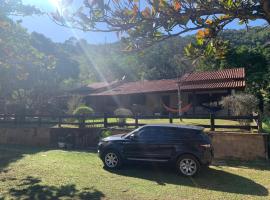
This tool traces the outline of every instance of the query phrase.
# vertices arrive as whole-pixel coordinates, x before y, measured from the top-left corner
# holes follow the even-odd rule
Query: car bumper
[[[102,145],[98,145],[97,152],[98,155],[101,159],[102,153]]]
[[[201,164],[206,165],[210,165],[212,162],[214,155],[213,149],[211,149],[204,151],[204,152],[201,158]]]

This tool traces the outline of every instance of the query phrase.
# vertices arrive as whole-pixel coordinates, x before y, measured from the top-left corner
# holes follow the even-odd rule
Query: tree
[[[136,0],[125,0],[121,1],[117,0],[112,1],[108,0],[85,0],[82,6],[75,12],[69,11],[68,6],[72,4],[72,0],[62,0],[62,7],[53,16],[54,20],[59,24],[76,28],[86,31],[92,31],[115,32],[130,44],[126,50],[136,49],[146,47],[151,45],[155,42],[161,41],[168,38],[178,36],[191,31],[198,31],[197,36],[197,41],[199,45],[204,45],[206,50],[212,49],[212,46],[220,46],[219,44],[209,40],[216,37],[219,31],[223,29],[228,24],[237,19],[242,23],[248,24],[249,20],[264,19],[269,25],[270,21],[270,4],[269,0],[210,0],[206,1],[196,0],[146,0],[142,1]],[[125,37],[127,35],[130,37]]]
[[[57,80],[53,74],[55,73],[55,58],[51,56],[47,56],[40,52],[31,45],[29,39],[29,35],[17,25],[9,21],[9,28],[4,29],[0,29],[0,37],[1,41],[0,52],[0,86],[1,84],[0,92],[0,96],[6,105],[19,105],[21,111],[24,109],[36,110],[36,111],[40,110],[48,103],[48,99],[52,97],[52,92],[51,88],[57,89],[56,84]]]
[[[3,103],[4,110],[1,112],[15,112],[23,114],[24,112],[47,113],[56,109],[50,110],[52,97],[61,94],[63,83],[68,79],[77,77],[74,74],[68,70],[67,71],[61,68],[63,64],[58,64],[60,59],[51,54],[47,55],[33,46],[30,35],[18,24],[3,16],[0,19],[5,22],[5,26],[0,28],[0,98]],[[75,69],[73,64],[72,69],[73,71]]]
[[[36,14],[42,14],[42,12],[38,9],[32,6],[26,5],[23,4],[21,0],[2,0],[0,3],[0,16],[6,16],[4,17],[11,16],[24,16]]]

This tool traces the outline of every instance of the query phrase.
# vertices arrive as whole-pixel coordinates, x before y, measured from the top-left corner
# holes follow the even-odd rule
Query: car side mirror
[[[135,134],[131,134],[130,137],[131,140],[135,140],[139,137]]]

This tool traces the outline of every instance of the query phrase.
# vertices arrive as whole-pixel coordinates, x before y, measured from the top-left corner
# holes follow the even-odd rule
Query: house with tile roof
[[[188,108],[180,111],[185,114],[202,115],[214,112],[217,114],[228,114],[228,111],[222,110],[220,103],[223,97],[227,96],[239,91],[243,91],[245,88],[245,72],[244,68],[235,68],[216,71],[198,72],[187,74],[178,79],[148,80],[134,82],[116,81],[110,83],[104,82],[91,84],[72,92],[83,95],[88,105],[92,107],[98,113],[113,113],[114,110],[118,108],[126,108],[132,110],[134,114],[142,114],[146,115],[159,114],[167,114],[170,112],[177,112],[179,107],[179,101],[182,108]]]

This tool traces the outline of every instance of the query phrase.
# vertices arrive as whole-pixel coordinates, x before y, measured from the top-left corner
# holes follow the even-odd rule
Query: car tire
[[[180,174],[187,177],[191,177],[197,175],[201,168],[201,166],[199,162],[196,157],[195,157],[191,155],[183,155],[179,157],[176,164],[177,170]]]
[[[105,168],[110,170],[119,169],[122,165],[122,159],[119,153],[113,150],[109,150],[104,153],[102,158],[104,165]]]

